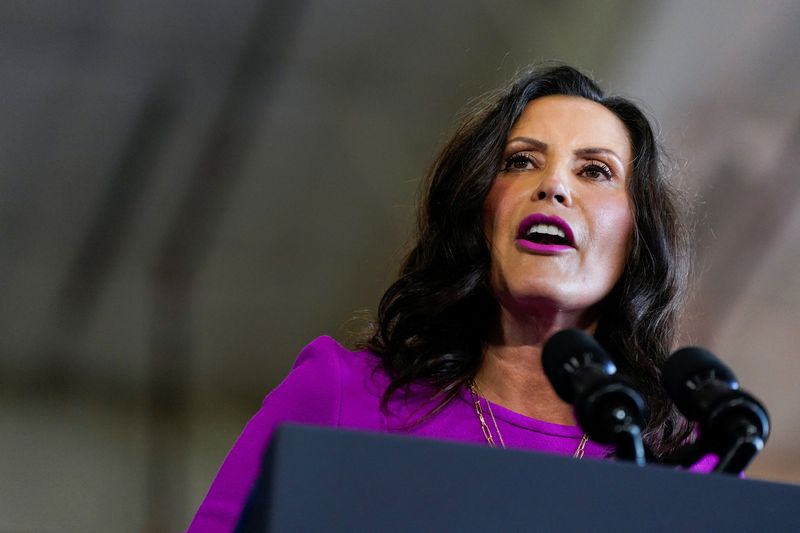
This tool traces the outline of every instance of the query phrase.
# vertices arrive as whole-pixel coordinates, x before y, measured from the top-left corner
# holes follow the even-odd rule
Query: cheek
[[[614,215],[615,222],[614,231],[617,237],[617,256],[616,258],[620,265],[620,274],[625,265],[628,260],[633,242],[633,213],[628,202]]]
[[[612,264],[617,265],[620,275],[629,256],[633,239],[634,217],[631,206],[629,201],[621,201],[608,204],[602,215],[603,233],[606,237],[605,242],[609,243],[607,250],[608,259]]]

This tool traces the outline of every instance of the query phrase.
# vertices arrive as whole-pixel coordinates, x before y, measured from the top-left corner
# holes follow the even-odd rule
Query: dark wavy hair
[[[397,279],[385,292],[371,330],[359,344],[377,354],[392,380],[384,395],[384,409],[392,395],[414,383],[426,383],[441,394],[441,407],[478,373],[488,332],[497,319],[498,305],[489,287],[490,254],[483,223],[484,201],[499,170],[509,130],[531,100],[550,95],[567,95],[585,98],[605,106],[623,122],[629,135],[633,155],[632,174],[628,186],[633,205],[635,224],[632,245],[623,275],[599,308],[600,316],[594,337],[612,354],[621,373],[630,378],[645,396],[651,413],[644,433],[645,441],[657,457],[667,454],[685,442],[691,431],[687,422],[680,417],[660,384],[660,368],[671,350],[687,284],[690,260],[687,233],[678,210],[676,193],[666,179],[662,153],[647,117],[632,102],[617,96],[606,96],[593,80],[569,66],[552,66],[525,71],[503,90],[488,95],[470,112],[437,157],[429,173],[419,210],[417,233]]]

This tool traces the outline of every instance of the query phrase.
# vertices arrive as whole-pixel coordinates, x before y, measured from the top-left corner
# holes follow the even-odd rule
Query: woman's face
[[[580,97],[556,95],[539,98],[529,103],[509,133],[502,164],[485,202],[484,227],[491,246],[491,286],[502,306],[511,311],[531,312],[544,303],[561,311],[583,316],[607,295],[621,276],[629,251],[634,223],[627,183],[631,172],[631,146],[625,126],[613,113],[601,105]]]

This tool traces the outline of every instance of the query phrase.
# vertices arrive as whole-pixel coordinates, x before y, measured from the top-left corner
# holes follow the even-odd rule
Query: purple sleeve
[[[336,342],[328,337],[320,337],[303,349],[291,371],[281,384],[266,397],[260,409],[248,423],[227,456],[188,529],[190,533],[233,531],[247,497],[256,479],[264,452],[273,432],[279,424],[290,421],[317,425],[336,426],[339,421],[340,395],[340,373]]]
[[[710,453],[705,455],[697,462],[685,470],[696,473],[711,473],[716,466],[720,459],[715,455]]]
[[[720,460],[717,455],[709,453],[704,456],[696,463],[687,469],[687,471],[697,473],[712,473],[716,467]],[[740,479],[747,479],[744,470],[737,475]]]

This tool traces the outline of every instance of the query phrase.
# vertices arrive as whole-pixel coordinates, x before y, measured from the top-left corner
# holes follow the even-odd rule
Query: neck
[[[487,400],[529,417],[564,425],[575,425],[572,406],[562,401],[552,388],[544,372],[541,359],[542,347],[552,334],[569,327],[582,327],[580,318],[557,312],[533,315],[527,314],[520,316],[508,311],[501,306],[498,327],[485,346],[482,363],[475,380],[478,387]],[[583,324],[583,329],[593,334],[594,324]]]

